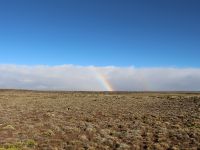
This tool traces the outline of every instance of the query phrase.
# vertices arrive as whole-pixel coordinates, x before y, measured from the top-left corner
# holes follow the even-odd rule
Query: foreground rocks
[[[166,149],[170,150],[183,149],[200,149],[200,95],[197,93],[190,94],[166,93],[100,93],[78,92],[43,92],[25,91],[3,90],[0,93],[0,150],[29,150],[33,149],[38,150],[57,150],[80,149],[114,149],[118,150],[135,149],[155,149],[159,150]]]

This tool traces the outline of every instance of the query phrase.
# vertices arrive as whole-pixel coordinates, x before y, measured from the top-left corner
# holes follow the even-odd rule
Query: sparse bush
[[[37,144],[34,140],[30,139],[28,140],[27,140],[25,144],[27,145],[25,146],[32,148],[36,146]]]

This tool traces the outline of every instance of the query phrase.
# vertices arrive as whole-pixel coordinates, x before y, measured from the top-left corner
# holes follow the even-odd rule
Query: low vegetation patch
[[[113,92],[109,93],[97,92],[43,92],[25,91],[3,90],[0,94],[0,150],[52,150],[75,149],[114,149],[118,150],[147,149],[153,149],[157,150],[168,149],[200,149],[200,93],[194,93],[189,94],[179,93],[133,93]]]

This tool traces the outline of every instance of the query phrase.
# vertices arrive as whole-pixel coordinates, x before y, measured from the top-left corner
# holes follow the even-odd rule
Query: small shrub
[[[32,148],[36,146],[38,144],[33,140],[27,140],[26,142],[26,146]]]

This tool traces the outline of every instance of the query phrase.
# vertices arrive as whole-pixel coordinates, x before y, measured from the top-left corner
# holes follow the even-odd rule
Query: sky
[[[200,0],[89,0],[4,0],[0,0],[0,88],[52,89],[67,90],[175,90],[200,90],[199,78],[200,66],[199,58],[200,54]],[[49,75],[49,71],[54,75]],[[145,87],[143,84],[149,84]]]

